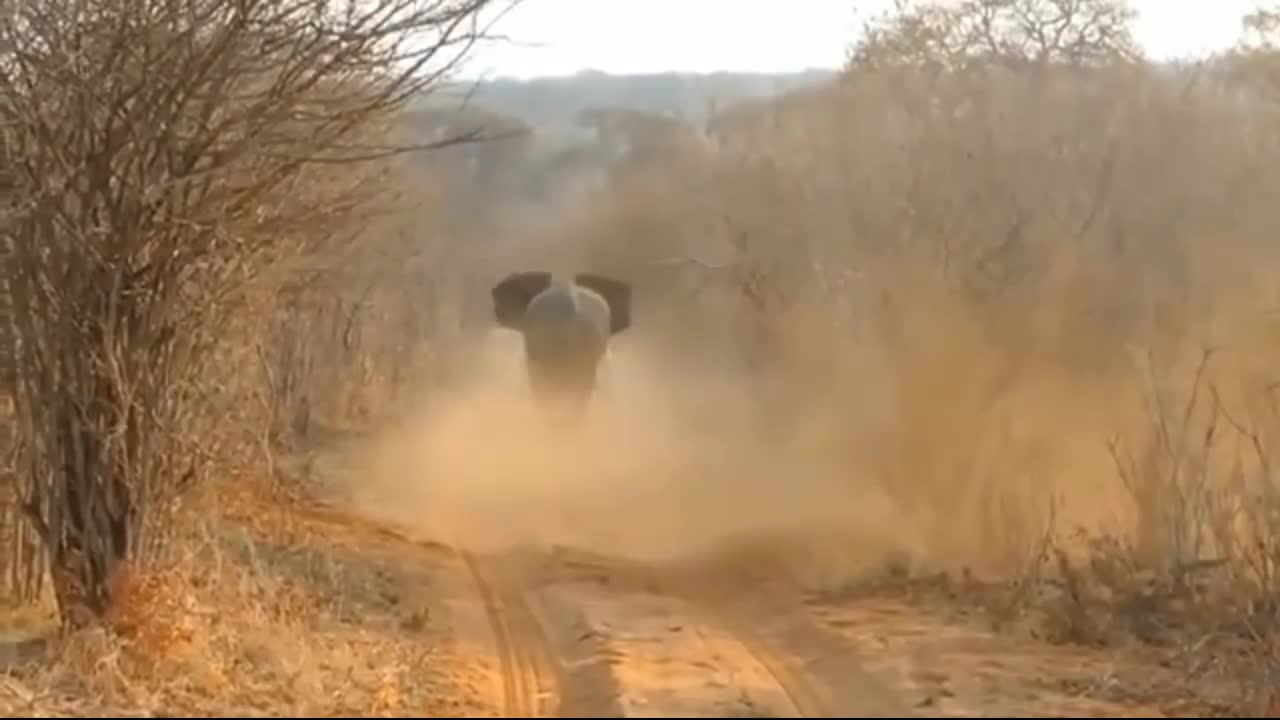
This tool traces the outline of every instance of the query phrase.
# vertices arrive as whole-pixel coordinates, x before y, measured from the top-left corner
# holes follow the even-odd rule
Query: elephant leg
[[[590,397],[594,390],[596,368],[594,364],[584,364],[574,367],[555,366],[547,367],[532,364],[529,369],[531,388],[535,394],[541,397],[584,398]]]
[[[585,412],[594,394],[595,389],[597,364],[588,357],[568,361],[560,357],[558,362],[530,361],[528,365],[530,385],[535,400],[542,410],[553,414],[556,418],[576,422]]]

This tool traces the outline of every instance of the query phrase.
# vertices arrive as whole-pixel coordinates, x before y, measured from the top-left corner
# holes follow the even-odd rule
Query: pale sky
[[[492,29],[510,38],[510,42],[490,45],[477,51],[464,70],[465,76],[529,76],[571,74],[585,68],[617,73],[680,71],[793,71],[809,67],[834,68],[842,63],[848,46],[864,18],[892,5],[891,0],[525,0]],[[1139,14],[1135,35],[1151,55],[1158,57],[1203,53],[1229,46],[1239,37],[1240,17],[1257,7],[1261,0],[1130,0]]]

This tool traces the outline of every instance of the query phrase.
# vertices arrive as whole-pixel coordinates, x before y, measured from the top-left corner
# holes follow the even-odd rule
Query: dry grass
[[[440,554],[343,518],[281,509],[278,502],[243,493],[238,498],[220,493],[187,510],[190,530],[174,542],[175,558],[161,569],[124,580],[124,598],[111,619],[110,630],[87,631],[54,641],[51,663],[18,666],[0,678],[0,707],[5,715],[46,717],[131,716],[459,717],[491,714],[485,677],[468,673],[468,649],[458,646],[438,619],[440,592],[433,585]]]

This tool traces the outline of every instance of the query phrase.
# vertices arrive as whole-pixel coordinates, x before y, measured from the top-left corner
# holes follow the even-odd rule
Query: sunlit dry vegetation
[[[992,605],[1002,623],[1032,614],[1043,619],[1036,631],[1062,641],[1109,643],[1132,639],[1203,650],[1218,659],[1197,668],[1216,671],[1243,646],[1253,668],[1267,666],[1276,625],[1277,407],[1275,196],[1280,187],[1274,15],[1262,11],[1245,19],[1240,47],[1194,64],[1145,61],[1130,37],[1131,13],[1105,0],[969,0],[946,5],[906,4],[870,25],[838,83],[719,114],[705,127],[643,139],[643,156],[611,173],[603,189],[577,207],[569,232],[589,256],[655,291],[651,314],[664,312],[662,353],[710,354],[716,367],[744,367],[753,381],[768,434],[802,427],[815,462],[850,467],[850,480],[886,489],[913,521],[924,565],[1015,583]]]
[[[372,714],[488,712],[465,704],[475,678],[423,675],[461,652],[424,617],[423,580],[387,546],[361,554],[377,530],[321,518],[308,508],[296,458],[340,434],[431,407],[427,388],[450,380],[487,319],[487,283],[521,263],[587,266],[634,282],[643,316],[628,347],[668,374],[675,395],[713,380],[739,388],[751,407],[701,402],[699,422],[734,424],[737,438],[795,460],[773,481],[804,504],[805,474],[835,469],[851,489],[887,495],[899,530],[889,556],[922,572],[958,572],[1001,627],[1025,627],[1056,642],[1159,645],[1199,676],[1231,675],[1241,708],[1269,689],[1280,587],[1279,249],[1280,69],[1276,13],[1245,17],[1238,48],[1194,64],[1145,60],[1130,35],[1131,13],[1112,0],[967,0],[943,5],[905,2],[867,26],[836,81],[716,112],[702,124],[614,109],[582,113],[608,152],[568,159],[527,184],[577,184],[540,211],[488,208],[494,188],[518,185],[513,167],[539,156],[526,126],[485,123],[504,138],[480,161],[442,148],[479,136],[416,106],[478,38],[487,0],[327,2],[24,0],[0,8],[0,235],[7,265],[13,445],[5,495],[5,585],[12,605],[41,622],[59,620],[58,662],[18,674],[0,696],[6,714],[98,712]]]
[[[432,194],[410,158],[472,137],[414,138],[403,115],[469,51],[501,4],[485,0],[336,3],[225,2],[133,3],[93,0],[0,3],[0,233],[5,251],[7,366],[14,433],[6,573],[16,602],[50,603],[67,631],[106,625],[107,644],[85,651],[83,671],[16,688],[3,702],[14,713],[178,712],[261,713],[264,707],[292,706],[291,714],[401,712],[393,661],[375,663],[368,704],[321,655],[288,659],[288,648],[270,650],[271,661],[297,665],[263,669],[243,642],[269,642],[273,632],[305,654],[295,637],[313,632],[342,587],[373,588],[328,577],[318,590],[236,553],[267,553],[253,542],[283,542],[279,527],[232,542],[208,514],[253,517],[254,499],[284,491],[274,460],[336,424],[364,419],[421,368],[430,297],[420,295],[433,246],[414,236]],[[169,649],[195,642],[202,669],[166,665]],[[68,664],[89,636],[72,633],[59,653]],[[260,692],[251,679],[258,672],[282,673],[268,684],[293,690]],[[319,687],[304,688],[305,664],[319,662]],[[338,665],[354,662],[348,651],[333,649]]]

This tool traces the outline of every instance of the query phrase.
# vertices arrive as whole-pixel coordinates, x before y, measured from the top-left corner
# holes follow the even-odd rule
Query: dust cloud
[[[679,561],[764,550],[789,563],[799,580],[816,585],[841,583],[913,557],[915,540],[889,496],[856,475],[841,457],[814,451],[804,416],[781,423],[761,416],[757,387],[732,373],[673,368],[659,348],[645,347],[647,336],[619,337],[602,369],[600,388],[586,423],[574,431],[555,431],[535,411],[525,380],[518,334],[494,329],[472,363],[467,380],[445,393],[433,392],[422,411],[373,439],[350,459],[353,500],[362,512],[413,530],[424,538],[478,551],[565,547],[642,562]]]

